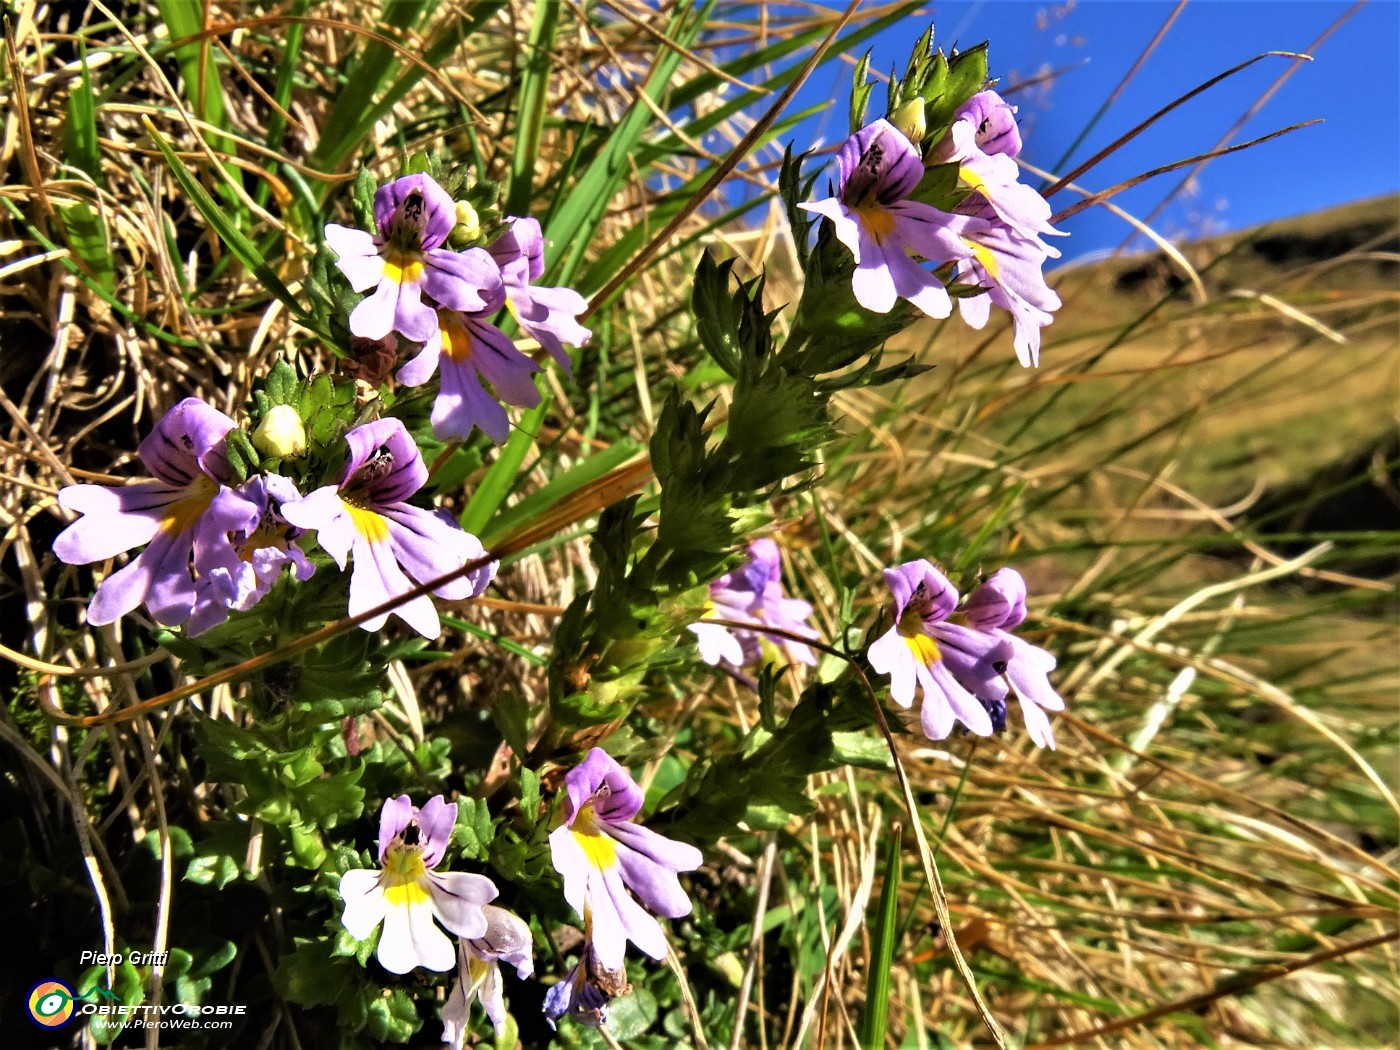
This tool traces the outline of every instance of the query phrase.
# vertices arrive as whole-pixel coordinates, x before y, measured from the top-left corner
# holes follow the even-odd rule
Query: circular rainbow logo
[[[50,979],[39,983],[31,990],[27,998],[28,1010],[33,1021],[42,1026],[51,1028],[58,1027],[66,1023],[74,1013],[74,997],[71,989],[59,981]]]

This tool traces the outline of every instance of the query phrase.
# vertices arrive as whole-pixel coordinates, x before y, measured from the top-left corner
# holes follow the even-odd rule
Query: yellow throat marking
[[[200,475],[188,487],[189,495],[169,505],[162,516],[160,524],[162,530],[177,535],[191,529],[208,509],[219,488],[218,484],[206,476]]]
[[[389,534],[387,520],[380,514],[358,506],[348,501],[343,502],[356,532],[372,544],[385,542]]]
[[[610,870],[617,865],[617,853],[615,843],[599,827],[591,805],[584,807],[575,817],[571,830],[577,842],[591,865],[600,872]]]
[[[383,870],[380,881],[388,907],[401,908],[413,907],[431,899],[426,883],[426,870],[419,847],[391,846],[385,857]]]
[[[935,641],[922,630],[923,624],[922,618],[912,611],[906,611],[898,623],[898,631],[917,660],[924,665],[930,667],[941,659],[941,653]]]
[[[384,278],[396,284],[402,284],[406,282],[417,283],[421,281],[424,268],[424,264],[419,253],[392,249],[385,255],[384,270]]]
[[[895,226],[895,216],[871,198],[867,198],[852,209],[858,217],[862,225],[878,245],[883,245],[884,240],[892,234]]]

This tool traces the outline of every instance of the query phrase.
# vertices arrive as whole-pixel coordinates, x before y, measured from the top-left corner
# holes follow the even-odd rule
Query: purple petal
[[[925,559],[918,559],[884,570],[883,576],[895,600],[895,621],[901,617],[920,586],[924,587],[922,600],[927,606],[919,610],[926,622],[946,619],[956,607],[959,599],[958,592],[947,579]]]
[[[507,963],[515,968],[518,976],[522,979],[530,977],[534,970],[532,957],[533,939],[529,926],[515,914],[494,905],[486,904],[481,908],[487,924],[486,933],[467,942],[472,952],[479,958],[487,961]]]
[[[729,629],[717,624],[695,623],[686,628],[696,636],[701,660],[712,667],[727,664],[735,668],[742,667],[746,661],[744,651],[739,641]]]
[[[418,811],[417,818],[425,866],[430,869],[437,867],[444,854],[457,820],[458,808],[456,803],[447,803],[442,795],[435,795]]]
[[[521,407],[532,407],[540,402],[540,395],[532,377],[541,370],[540,366],[518,350],[511,341],[496,326],[473,320],[468,326],[471,336],[470,361],[504,402]]]
[[[384,260],[381,254],[381,247],[368,232],[328,223],[324,229],[324,241],[337,257],[337,266],[356,292],[363,292],[379,284],[384,274]]]
[[[873,240],[861,229],[860,237],[861,249],[860,260],[853,274],[852,287],[857,302],[866,309],[876,313],[884,314],[892,310],[899,297],[894,276],[885,254]],[[895,245],[891,254],[903,256],[903,249]]]
[[[892,627],[868,648],[867,657],[873,670],[880,674],[889,675],[891,679],[890,688],[891,698],[902,707],[908,708],[913,702],[919,662],[896,627]]]
[[[627,771],[602,749],[592,748],[585,760],[566,774],[565,783],[569,801],[566,807],[567,822],[571,823],[574,816],[586,805],[591,804],[598,819],[607,823],[615,823],[629,819],[641,810],[644,799],[643,792]]]
[[[427,382],[438,368],[442,346],[441,330],[430,337],[422,346],[419,352],[405,363],[396,374],[396,379],[407,386],[417,386]],[[440,325],[442,315],[439,311]]]
[[[577,317],[587,309],[587,301],[576,291],[566,288],[527,288],[513,294],[510,301],[512,309],[522,329],[544,347],[567,373],[571,374],[571,361],[563,345],[585,346],[591,338],[591,331],[578,322]]]
[[[379,835],[378,843],[379,847],[378,860],[383,863],[390,843],[407,828],[419,811],[413,805],[409,796],[405,794],[395,798],[386,800],[381,809]]]
[[[505,442],[509,434],[510,422],[504,407],[482,386],[474,362],[445,358],[442,365],[439,392],[434,402],[431,419],[434,436],[444,440],[452,438],[468,440],[474,428],[478,428],[498,444]]]
[[[449,194],[427,174],[417,173],[392,180],[379,188],[374,198],[374,217],[381,235],[404,247],[426,250],[436,249],[446,240],[455,225],[455,203]]]
[[[973,733],[984,736],[991,735],[993,729],[990,715],[977,698],[957,681],[944,661],[938,661],[929,668],[936,689],[958,719]],[[925,689],[925,705],[930,700],[930,693]]]
[[[905,135],[886,120],[880,119],[862,128],[844,142],[837,154],[841,174],[839,195],[843,202],[854,206],[872,198],[883,205],[904,199],[914,190],[923,175],[923,164],[918,150]]]
[[[994,91],[983,91],[972,96],[954,113],[954,120],[970,122],[974,130],[974,139],[977,147],[987,154],[1003,154],[1014,158],[1022,149],[1022,141],[1015,119],[1015,109],[1010,106]]]
[[[1024,621],[1027,610],[1026,604],[1027,590],[1023,577],[1013,568],[1001,568],[994,573],[965,600],[961,611],[968,625],[976,629],[985,630],[997,628],[1009,631]]]
[[[521,286],[538,279],[544,273],[544,244],[540,225],[536,219],[506,216],[506,231],[487,249],[503,271],[510,267],[514,273],[518,273]]]
[[[940,319],[948,317],[952,311],[951,298],[937,277],[922,267],[901,249],[886,252],[886,260],[894,292],[900,298],[905,299],[930,318]]]
[[[505,302],[505,291],[497,265],[490,255],[482,248],[471,248],[461,253],[442,249],[427,252],[424,258],[423,289],[443,307],[462,312],[496,312]]]
[[[85,515],[65,529],[53,542],[53,551],[60,560],[69,564],[85,564],[106,559],[152,541],[168,508],[187,494],[185,488],[172,486],[163,481],[144,481],[122,487],[83,485],[69,486],[59,491],[58,502],[62,507]]]
[[[354,525],[336,486],[324,486],[301,499],[283,504],[280,513],[292,525],[305,530],[317,530],[317,542],[333,559],[340,568],[344,569],[356,536]]]
[[[802,209],[823,216],[832,222],[834,232],[840,242],[850,250],[858,264],[862,258],[862,227],[855,219],[850,211],[836,198],[827,198],[798,205]]]
[[[618,855],[625,882],[652,911],[669,918],[679,917],[690,913],[691,903],[676,877],[676,872],[696,870],[704,860],[700,851],[693,846],[666,838],[653,831],[630,822],[609,825],[608,831],[620,845]]]
[[[337,483],[343,490],[364,489],[374,504],[381,505],[399,503],[415,493],[427,481],[428,471],[415,444],[400,420],[390,417],[356,427],[345,436],[350,448],[350,456],[340,473]]]
[[[393,556],[411,578],[418,583],[427,583],[484,556],[485,550],[477,538],[432,512],[404,504],[383,509],[383,517],[387,521]],[[447,600],[461,600],[475,596],[488,584],[492,573],[484,568],[436,588],[434,593]]]
[[[220,446],[225,435],[236,426],[232,419],[196,398],[186,398],[179,402],[164,415],[138,447],[138,454],[142,462],[154,477],[174,485],[189,485],[201,473],[206,473],[209,465],[201,466],[201,460],[209,457],[211,452]],[[214,475],[225,481],[227,476]]]

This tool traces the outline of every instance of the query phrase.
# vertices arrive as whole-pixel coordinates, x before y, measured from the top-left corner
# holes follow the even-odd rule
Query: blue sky
[[[990,69],[1004,88],[1048,70],[1069,67],[1051,82],[1015,93],[1028,161],[1064,172],[1163,106],[1206,80],[1265,50],[1303,51],[1353,6],[1348,3],[1275,0],[1195,0],[1187,5],[1149,59],[1067,163],[1061,163],[1077,135],[1117,86],[1176,6],[1171,0],[1086,0],[1073,4],[1040,4],[1014,0],[963,0],[928,5],[926,13],[882,34],[874,43],[873,68],[903,67],[916,36],[932,20],[936,46],[966,46],[990,40]],[[1308,119],[1325,121],[1251,149],[1211,161],[1198,178],[1195,193],[1168,207],[1152,225],[1172,238],[1246,227],[1273,219],[1400,190],[1400,2],[1371,0],[1338,28],[1239,131],[1235,144]],[[1293,62],[1270,56],[1184,105],[1078,180],[1088,189],[1101,190],[1141,172],[1210,150]],[[795,139],[817,134],[829,143],[845,135],[851,68],[844,64],[820,71],[798,96],[799,107],[834,98],[840,103],[799,129]],[[1100,209],[1091,209],[1068,221],[1072,237],[1059,243],[1067,259],[1116,247],[1132,230]],[[1158,177],[1113,199],[1140,219],[1152,211],[1185,174],[1185,170]],[[1058,210],[1078,198],[1063,190],[1052,202]],[[871,113],[883,107],[883,90],[877,87]]]

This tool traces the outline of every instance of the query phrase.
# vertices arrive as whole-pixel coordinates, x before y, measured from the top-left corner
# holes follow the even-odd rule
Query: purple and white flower
[[[544,242],[539,222],[532,218],[506,217],[506,231],[487,249],[498,264],[505,289],[509,308],[522,330],[541,345],[567,373],[571,371],[571,362],[564,345],[585,346],[591,337],[591,332],[576,320],[587,308],[587,301],[573,289],[558,287],[539,287],[531,284],[544,273]]]
[[[408,795],[386,801],[380,815],[379,856],[381,870],[355,869],[343,873],[339,886],[344,905],[342,923],[354,938],[366,940],[377,927],[384,925],[375,955],[388,971],[403,975],[418,966],[442,972],[451,970],[458,959],[451,941],[436,923],[462,938],[481,938],[489,931],[483,908],[498,895],[495,886],[485,877],[467,873],[434,871],[442,859],[457,818],[457,803],[446,803],[441,795],[432,797],[421,810],[413,806]]]
[[[565,898],[590,928],[590,938],[600,966],[606,970],[621,970],[628,940],[653,959],[667,956],[666,936],[657,920],[638,903],[632,893],[654,913],[673,919],[690,913],[691,902],[677,879],[677,873],[697,869],[703,860],[699,849],[666,838],[633,822],[643,803],[643,793],[625,769],[600,748],[593,748],[584,761],[565,776],[565,822],[549,835],[553,865],[563,877]]]
[[[441,1013],[443,1025],[442,1041],[456,1050],[461,1050],[465,1042],[472,1000],[479,999],[498,1035],[503,1032],[506,1022],[506,1010],[500,966],[503,962],[515,967],[518,976],[523,980],[533,975],[532,938],[528,925],[513,913],[492,905],[485,905],[482,910],[487,924],[486,932],[479,937],[458,940],[458,974]]]
[[[1017,572],[1003,568],[977,590],[959,611],[959,594],[945,576],[921,558],[883,572],[894,599],[894,625],[870,646],[868,657],[873,670],[891,677],[890,693],[895,702],[906,708],[912,703],[916,687],[923,693],[920,726],[931,740],[949,737],[957,721],[977,735],[989,735],[1004,722],[1005,701],[1012,690],[1016,693],[1035,743],[1053,747],[1048,720],[1041,709],[1058,710],[1064,707],[1045,677],[1056,663],[1047,652],[1012,636],[1006,628],[1017,626],[1025,617],[1025,584]]]
[[[1044,712],[1064,710],[1064,701],[1049,683],[1048,675],[1056,666],[1056,660],[1047,651],[1012,635],[1009,630],[1020,625],[1026,617],[1026,587],[1023,577],[1013,569],[1003,568],[993,574],[966,599],[959,616],[969,627],[995,640],[999,645],[990,657],[1018,699],[1028,731],[1037,745],[1054,749],[1055,744],[1049,719]]]
[[[814,666],[817,661],[811,649],[803,643],[757,629],[765,625],[817,640],[808,622],[813,610],[810,603],[784,595],[781,579],[781,556],[777,543],[770,538],[760,538],[749,545],[749,562],[711,582],[706,616],[755,624],[755,630],[733,628],[711,623],[694,623],[687,628],[696,635],[702,660],[713,666],[723,665],[736,669],[762,661],[765,644],[776,645],[788,662]]]
[[[468,312],[481,311],[500,290],[501,278],[495,262],[485,250],[477,247],[459,253],[443,247],[456,222],[455,204],[445,190],[426,174],[413,174],[396,179],[380,187],[373,202],[377,234],[332,224],[325,226],[325,240],[337,257],[337,265],[355,291],[376,290],[353,309],[348,322],[353,335],[374,340],[395,332],[414,342],[426,341],[438,329],[434,308],[423,301],[424,292],[444,308]]]
[[[148,546],[127,565],[101,582],[87,610],[90,624],[107,625],[144,603],[157,623],[170,627],[188,620],[197,600],[196,575],[217,562],[230,548],[229,535],[253,528],[262,512],[259,505],[230,487],[233,480],[223,448],[223,438],[236,426],[232,419],[196,398],[184,399],[167,412],[138,447],[138,456],[153,478],[120,487],[72,485],[59,492],[58,504],[83,516],[58,535],[53,548],[58,559],[73,565],[106,560],[143,544]]]
[[[292,481],[277,474],[252,477],[238,492],[262,510],[255,525],[230,535],[230,545],[215,552],[213,564],[206,567],[196,582],[197,597],[188,628],[190,636],[197,636],[226,621],[230,610],[246,611],[261,601],[289,565],[296,579],[304,582],[314,574],[315,568],[295,541],[304,531],[293,527],[280,514],[281,504],[299,499],[300,495]]]
[[[970,258],[972,251],[959,235],[980,222],[973,217],[944,213],[923,202],[908,200],[923,176],[924,166],[918,149],[893,125],[882,118],[859,130],[842,144],[838,152],[839,177],[836,196],[800,205],[804,209],[829,218],[838,239],[850,249],[857,263],[852,285],[856,300],[867,310],[887,314],[901,297],[932,318],[945,318],[951,314],[951,298],[939,280],[910,256],[909,251],[935,263]]]
[[[437,327],[416,355],[397,372],[398,381],[413,387],[428,381],[435,371],[440,371],[440,387],[430,416],[434,435],[441,439],[457,438],[465,441],[476,427],[500,444],[509,434],[509,420],[501,401],[520,407],[534,407],[542,399],[532,377],[542,368],[519,349],[490,319],[505,298],[498,294],[481,313],[465,313],[445,309],[437,311]],[[483,387],[482,379],[490,383],[494,395]]]
[[[988,658],[994,647],[984,636],[948,621],[958,605],[959,595],[951,583],[926,560],[920,559],[884,571],[884,577],[894,597],[894,626],[869,647],[868,658],[874,671],[891,676],[890,695],[902,708],[911,706],[917,685],[923,696],[920,718],[924,734],[934,741],[948,737],[957,720],[978,736],[992,733],[992,721],[979,696],[1005,696],[1005,688]]]
[[[350,582],[348,614],[356,616],[480,558],[485,552],[480,542],[449,517],[405,503],[426,481],[429,473],[416,446],[399,419],[386,418],[354,428],[345,436],[351,452],[336,481],[282,507],[282,516],[295,527],[317,530],[317,540],[343,570],[352,552],[354,564]],[[435,637],[441,632],[437,611],[428,595],[420,595],[396,607],[392,612],[425,637]],[[497,565],[492,563],[438,587],[433,593],[450,601],[478,595],[490,581]],[[365,630],[379,630],[387,620],[388,612],[362,623]]]

